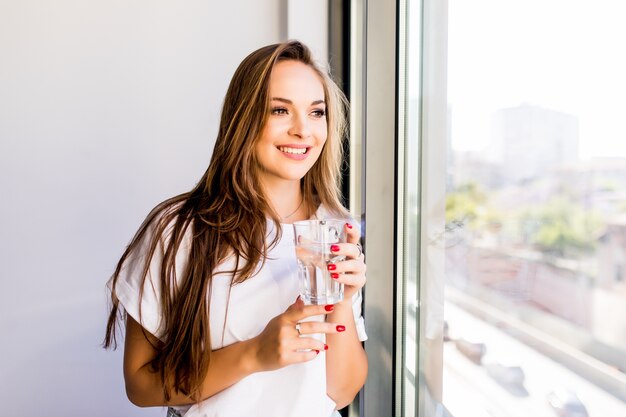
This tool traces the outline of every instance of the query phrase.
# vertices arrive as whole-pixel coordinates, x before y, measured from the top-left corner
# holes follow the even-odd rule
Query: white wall
[[[298,39],[306,43],[311,50],[314,56],[318,58],[318,63],[325,67],[328,67],[327,63],[329,48],[328,18],[329,8],[327,1],[319,0],[310,1],[296,0],[286,0],[286,20],[287,38],[292,39]]]
[[[107,309],[104,285],[129,239],[151,207],[163,199],[191,188],[203,173],[211,153],[222,99],[233,71],[242,58],[257,47],[279,41],[284,29],[285,3],[279,0],[198,1],[114,0],[0,0],[0,402],[4,416],[164,416],[163,409],[137,409],[126,400],[121,370],[121,349],[114,353],[101,349]]]

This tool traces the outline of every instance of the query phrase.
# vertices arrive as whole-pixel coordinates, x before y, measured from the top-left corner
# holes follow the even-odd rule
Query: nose
[[[311,132],[309,122],[306,117],[306,115],[294,115],[291,126],[288,133],[301,139],[307,138],[311,136]]]

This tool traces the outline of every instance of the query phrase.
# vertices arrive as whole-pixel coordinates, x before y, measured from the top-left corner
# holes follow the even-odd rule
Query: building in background
[[[516,107],[501,109],[494,114],[492,124],[492,132],[493,150],[497,161],[501,162],[503,181],[516,182],[525,181],[542,176],[557,168],[575,163],[578,159],[579,141],[578,120],[575,116],[539,107],[524,104]]]

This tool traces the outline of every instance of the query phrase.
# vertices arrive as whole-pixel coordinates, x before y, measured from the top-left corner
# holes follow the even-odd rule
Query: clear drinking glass
[[[295,241],[296,255],[298,262],[298,275],[301,297],[306,304],[320,305],[325,304],[334,304],[343,300],[344,286],[331,277],[331,273],[328,269],[328,264],[344,261],[345,256],[337,256],[330,250],[333,244],[346,242],[345,220],[333,219],[324,220],[306,220],[293,223]]]

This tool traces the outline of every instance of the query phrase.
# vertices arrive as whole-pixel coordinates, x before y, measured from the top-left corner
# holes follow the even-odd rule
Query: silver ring
[[[359,250],[359,253],[356,258],[358,259],[363,254],[362,245],[358,242],[357,241],[356,245]]]
[[[299,323],[298,322],[295,326],[295,328],[299,335],[301,336],[302,334],[300,328],[301,330],[301,324]]]

